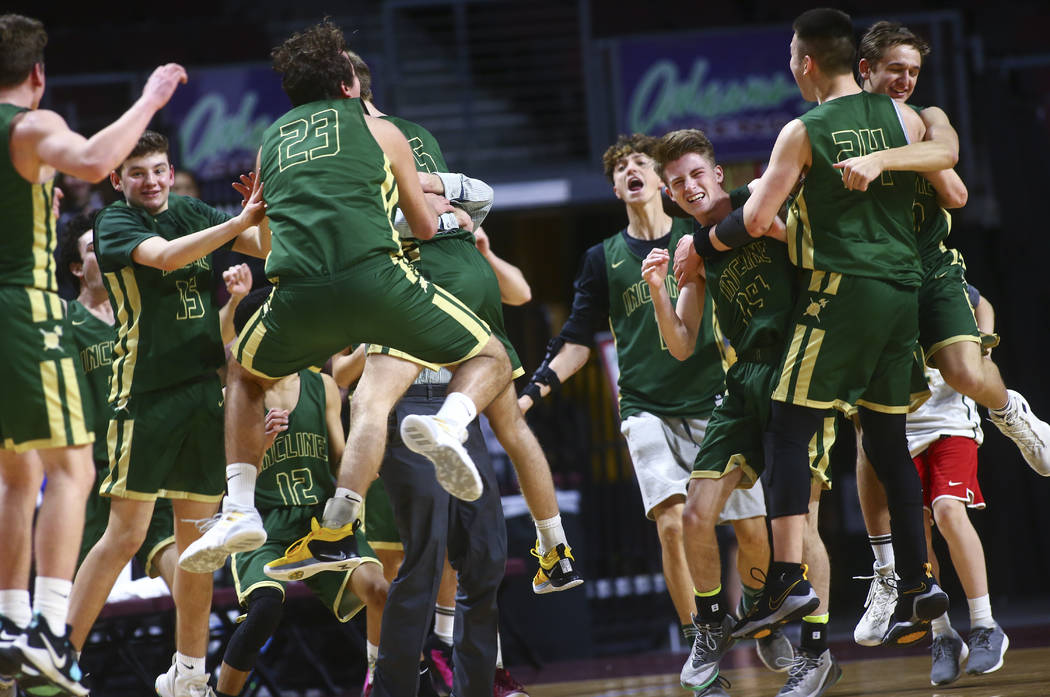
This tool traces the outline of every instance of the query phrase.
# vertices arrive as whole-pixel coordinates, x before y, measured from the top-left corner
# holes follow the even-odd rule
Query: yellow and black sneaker
[[[539,560],[539,569],[535,575],[532,584],[534,593],[542,594],[571,589],[583,583],[583,579],[575,569],[571,548],[565,544],[560,543],[542,555],[538,552],[539,542],[536,546],[530,550],[531,554]]]
[[[311,518],[311,532],[287,548],[284,556],[264,565],[264,571],[266,575],[277,580],[286,581],[300,580],[324,571],[339,571],[351,569],[359,563],[360,558],[355,537],[355,533],[361,522],[356,520],[337,529],[322,527],[315,518]]]
[[[761,596],[735,626],[731,634],[734,639],[752,638],[761,639],[770,636],[777,627],[810,614],[819,607],[819,599],[808,580],[806,573],[808,569],[806,565],[781,562],[773,562]]]
[[[949,600],[947,595],[938,585],[932,574],[932,565],[927,562],[923,567],[922,572],[917,580],[906,582],[902,579],[898,584],[898,601],[882,643],[884,645],[909,645],[924,639],[931,630],[931,621],[945,613],[949,607]]]

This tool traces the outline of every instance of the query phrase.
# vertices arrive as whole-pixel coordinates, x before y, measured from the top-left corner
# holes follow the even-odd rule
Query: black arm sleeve
[[[609,310],[609,294],[604,245],[600,243],[587,250],[582,261],[574,283],[574,296],[571,314],[558,335],[566,341],[591,347],[594,342],[594,334],[600,323],[607,319]]]

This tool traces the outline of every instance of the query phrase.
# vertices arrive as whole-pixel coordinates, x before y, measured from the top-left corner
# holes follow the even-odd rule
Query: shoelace
[[[812,657],[802,651],[798,651],[795,655],[790,665],[789,672],[789,677],[785,684],[784,690],[792,689],[801,683],[808,673],[818,667],[820,660],[820,656]]]
[[[706,660],[707,655],[717,650],[718,645],[723,633],[721,625],[706,625],[698,627],[693,649],[694,657],[700,660]]]
[[[1027,421],[1021,417],[1017,411],[1001,417],[1002,424],[1010,433],[1011,437],[1020,444],[1027,448],[1044,448],[1046,445],[1043,441],[1035,432]]]
[[[971,649],[982,649],[991,650],[991,640],[994,633],[994,628],[988,628],[982,627],[972,630],[970,637],[970,643]]]
[[[932,647],[933,662],[941,660],[951,659],[958,662],[958,655],[953,655],[952,646],[952,635],[943,635],[934,639]]]
[[[862,580],[872,582],[869,588],[868,594],[864,604],[867,608],[876,596],[883,593],[888,594],[897,590],[897,583],[895,577],[882,575],[877,572],[867,576],[854,576],[853,580]]]
[[[200,519],[182,519],[182,523],[191,523],[195,525],[201,533],[206,532],[216,525],[223,517],[223,513],[221,511],[208,518]]]

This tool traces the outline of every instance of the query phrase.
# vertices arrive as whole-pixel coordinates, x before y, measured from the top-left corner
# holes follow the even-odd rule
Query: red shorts
[[[959,436],[947,436],[939,439],[931,444],[924,452],[913,458],[923,489],[924,507],[932,512],[932,504],[940,498],[947,497],[963,501],[971,508],[985,508],[985,503],[979,485],[977,475],[977,443],[971,438]]]

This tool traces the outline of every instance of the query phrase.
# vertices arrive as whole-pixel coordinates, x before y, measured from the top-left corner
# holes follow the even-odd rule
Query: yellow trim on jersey
[[[374,550],[397,551],[403,551],[404,547],[403,542],[376,542],[369,540],[369,544]]]
[[[55,243],[53,209],[51,200],[53,195],[53,180],[44,184],[33,184],[31,189],[33,228],[33,284],[34,288],[57,291],[53,252]],[[50,183],[50,196],[48,189]]]
[[[942,349],[950,345],[962,342],[975,342],[980,348],[982,345],[982,340],[980,336],[972,335],[957,335],[943,340],[931,346],[925,357],[925,364],[931,367],[936,367],[932,360],[935,354]]]
[[[51,320],[58,320],[63,318],[64,314],[61,298],[54,292],[31,287],[25,287],[29,303],[32,323],[38,323]]]
[[[400,236],[393,224],[393,215],[399,199],[399,191],[396,185],[396,179],[392,170],[390,161],[385,152],[383,152],[383,168],[386,175],[380,189],[381,200],[391,232],[391,238],[400,248]]]
[[[81,446],[93,443],[95,434],[86,428],[75,367],[71,356],[58,360],[43,361],[39,363],[41,386],[40,394],[43,398],[48,421],[48,433],[47,437],[16,443],[12,438],[4,438],[3,449],[19,453],[40,449]]]
[[[866,400],[858,399],[856,403],[856,407],[863,407],[876,412],[890,414],[908,414],[911,408],[910,405],[897,406],[885,405]]]
[[[811,477],[818,482],[823,490],[830,490],[832,486],[830,478],[827,473],[827,469],[830,464],[830,451],[835,441],[836,435],[836,416],[833,414],[823,419],[823,428],[816,432],[809,443],[808,450],[810,462]]]
[[[803,185],[796,196],[794,203],[790,208],[786,229],[789,249],[789,259],[793,264],[802,268],[813,269],[815,256],[812,229],[808,214],[808,208],[804,195],[805,186]],[[801,234],[798,228],[801,227]]]
[[[238,552],[232,555],[230,566],[234,582],[234,586],[240,606],[247,607],[247,597],[256,589],[266,587],[271,587],[280,590],[283,599],[285,592],[285,584],[274,580],[266,580],[257,582],[246,588],[242,588],[241,580],[237,570],[237,562]]]
[[[109,272],[105,274],[113,297],[118,331],[117,340],[114,345],[113,374],[109,399],[119,410],[125,406],[130,395],[138,355],[139,329],[142,312],[141,300],[134,271],[131,267],[124,267],[118,272]]]
[[[722,471],[714,470],[693,470],[690,475],[690,479],[722,479],[738,467],[742,470],[742,476],[734,489],[751,489],[761,477],[748,462],[745,456],[741,453],[736,453],[730,456]]]
[[[337,620],[342,623],[348,622],[362,610],[365,606],[365,602],[359,597],[351,591],[350,595],[354,597],[358,602],[351,612],[343,613],[341,607],[343,600],[347,593],[347,589],[350,584],[351,577],[354,572],[365,564],[377,564],[382,570],[382,564],[377,558],[364,556],[359,558],[358,563],[344,573],[343,579],[339,589],[335,595],[332,605],[330,609]]]
[[[809,389],[811,384],[816,362],[825,334],[824,330],[813,328],[801,359],[797,378],[794,390],[796,394],[808,395]],[[805,328],[802,324],[797,326]]]
[[[165,538],[153,546],[150,550],[146,558],[145,566],[144,570],[149,578],[156,578],[160,576],[160,571],[154,567],[153,561],[159,552],[168,546],[175,543],[175,538],[173,534],[172,536]]]
[[[829,295],[837,295],[842,279],[842,274],[838,272],[831,272],[820,270],[813,270],[810,276],[808,288],[808,292],[817,292]]]
[[[801,349],[804,336],[807,328],[803,325],[797,323],[788,349],[784,368],[778,381],[777,386],[772,396],[773,399],[779,401],[788,401],[789,386],[794,365],[798,359],[798,355]]]
[[[82,398],[79,387],[78,376],[73,359],[69,356],[60,360],[63,382],[62,406],[69,418],[72,439],[74,443],[93,442],[93,433],[88,432],[85,422],[82,403]]]
[[[126,490],[126,485],[134,428],[134,419],[119,420],[110,419],[107,434],[107,448],[110,468],[99,489],[100,495],[110,495],[115,492],[119,494]]]

